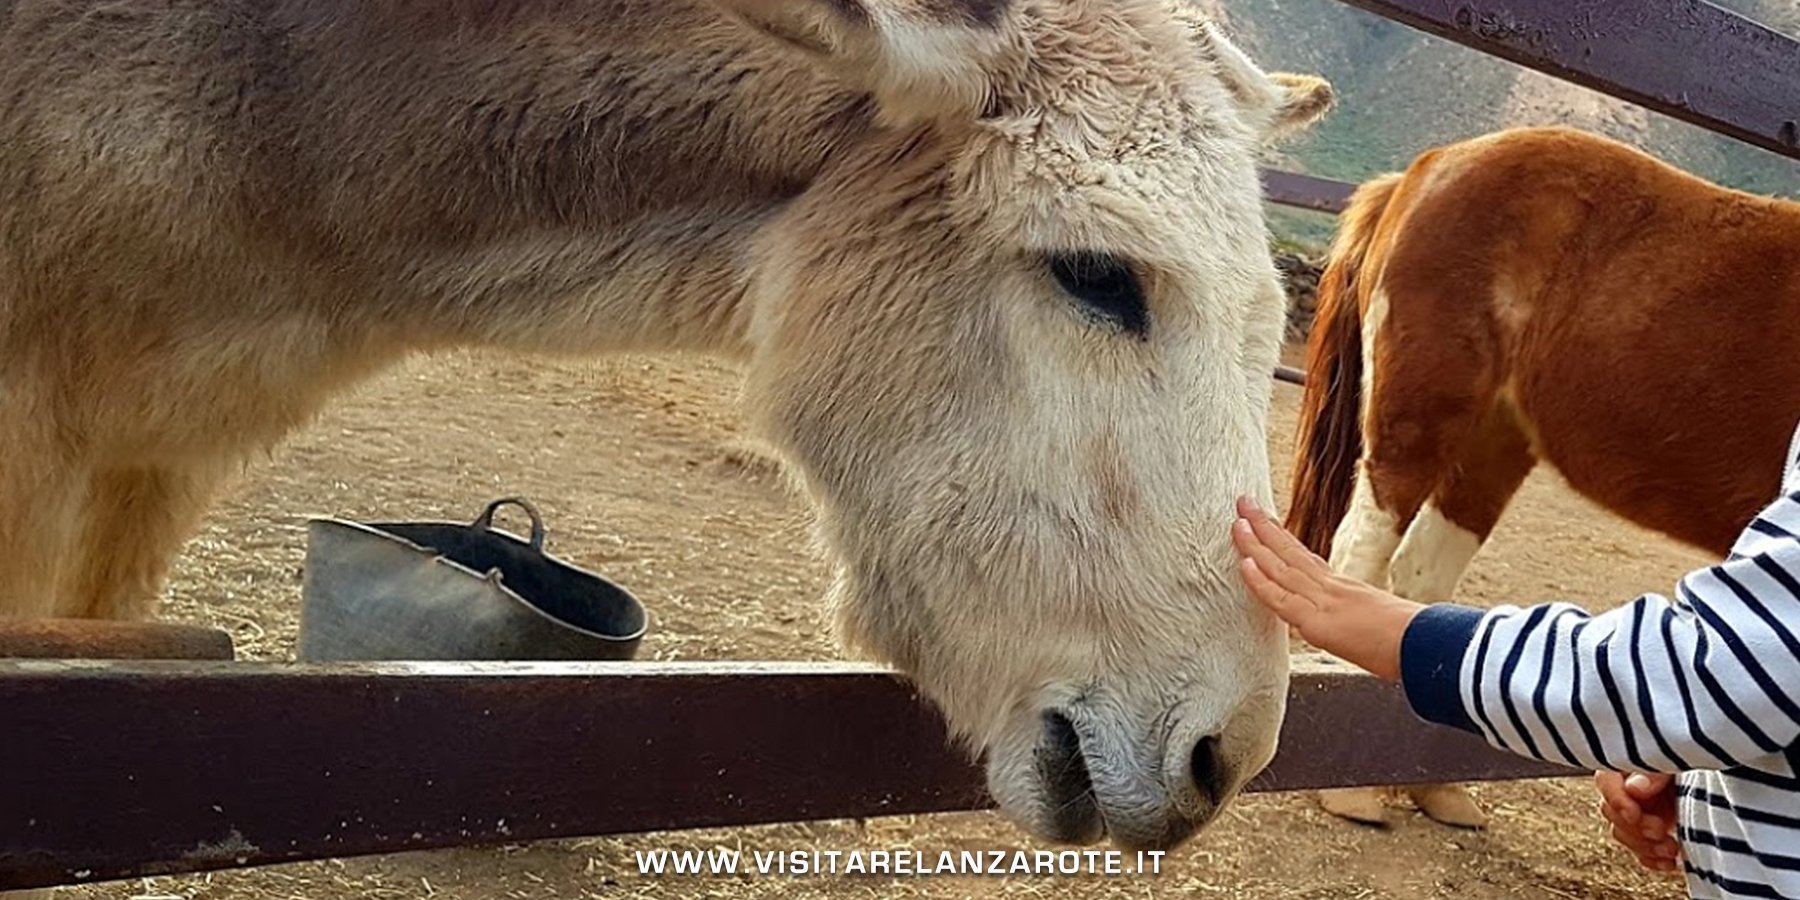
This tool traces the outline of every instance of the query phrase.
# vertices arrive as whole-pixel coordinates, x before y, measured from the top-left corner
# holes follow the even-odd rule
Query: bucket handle
[[[533,504],[521,497],[508,497],[493,501],[473,523],[474,527],[487,531],[492,531],[493,517],[499,508],[506,505],[518,506],[529,516],[531,523],[529,544],[533,551],[542,552],[545,535],[545,529],[541,515]]]

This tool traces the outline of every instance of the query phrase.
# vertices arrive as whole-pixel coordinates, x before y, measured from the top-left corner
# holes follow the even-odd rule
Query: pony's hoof
[[[1433,820],[1449,826],[1472,829],[1486,828],[1488,817],[1461,785],[1420,785],[1407,788],[1406,792],[1420,811]]]
[[[1380,826],[1387,825],[1387,810],[1382,791],[1377,788],[1347,788],[1317,791],[1316,798],[1321,808],[1334,816],[1363,824]]]

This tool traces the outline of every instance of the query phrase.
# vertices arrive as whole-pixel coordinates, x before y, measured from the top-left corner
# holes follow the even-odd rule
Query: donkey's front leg
[[[74,614],[64,606],[67,568],[75,552],[80,528],[80,513],[87,487],[87,474],[73,449],[61,441],[54,418],[33,400],[33,393],[0,373],[0,618],[49,618]]]
[[[182,544],[198,525],[210,503],[224,468],[217,466],[165,466],[148,465],[102,469],[91,476],[78,554],[70,570],[70,596],[79,616],[99,619],[140,620],[152,617],[168,571]]]

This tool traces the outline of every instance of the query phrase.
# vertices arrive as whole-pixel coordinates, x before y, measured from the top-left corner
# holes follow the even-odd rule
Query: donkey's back
[[[193,257],[227,238],[306,266],[327,258],[338,269],[481,241],[529,227],[610,226],[671,205],[796,191],[843,131],[861,126],[860,101],[747,40],[712,9],[692,2],[420,2],[416,0],[114,0],[26,0],[9,6],[0,53],[6,235],[41,234],[53,247],[74,228],[93,238],[127,238]],[[819,108],[836,103],[844,117],[820,119]]]
[[[603,286],[605,272],[643,275],[667,260],[630,258],[649,232],[743,219],[802,188],[840,135],[865,123],[864,102],[749,42],[712,9],[688,2],[419,2],[415,0],[26,0],[9,4],[0,43],[0,335],[9,387],[42,375],[83,399],[58,413],[66,430],[116,445],[146,453],[149,433],[171,448],[215,441],[228,416],[233,432],[277,435],[312,407],[297,396],[339,383],[405,349],[462,341],[532,342],[508,329],[549,326],[571,294]],[[227,383],[272,393],[241,409],[212,389]]]

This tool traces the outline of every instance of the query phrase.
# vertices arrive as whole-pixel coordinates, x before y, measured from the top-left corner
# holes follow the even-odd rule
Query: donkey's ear
[[[1280,137],[1303,132],[1324,118],[1336,102],[1335,90],[1325,79],[1314,76],[1278,72],[1268,75],[1281,97],[1272,112],[1270,137]]]
[[[876,26],[868,8],[862,0],[712,0],[716,5],[745,25],[798,51],[822,61],[867,52],[876,35]]]
[[[1302,132],[1323,118],[1335,104],[1335,92],[1326,80],[1313,76],[1265,72],[1210,22],[1201,27],[1202,42],[1217,67],[1217,72],[1227,89],[1239,103],[1246,117],[1266,140],[1275,140]]]
[[[1005,45],[1002,0],[941,0],[935,3],[900,2],[896,0],[711,0],[732,18],[797,53],[849,86],[872,93],[885,114],[905,118],[972,117],[983,108],[990,88],[990,67]]]

